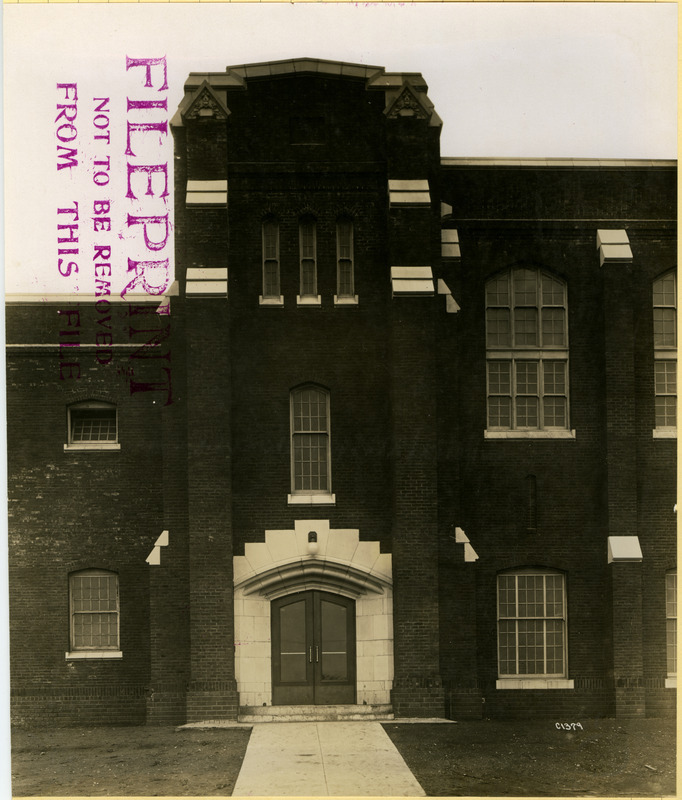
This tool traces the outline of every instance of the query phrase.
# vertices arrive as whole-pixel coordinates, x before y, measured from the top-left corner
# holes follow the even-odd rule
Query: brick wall
[[[76,356],[81,368],[81,379],[60,380],[58,347],[11,349],[7,368],[8,414],[12,421],[8,429],[10,644],[12,712],[16,722],[30,722],[47,716],[63,724],[98,718],[104,722],[139,721],[143,716],[149,677],[149,576],[146,558],[162,529],[160,405],[152,403],[153,392],[130,394],[131,351],[120,352],[108,365],[97,364],[94,348],[85,347],[94,341],[93,327],[97,312],[81,304],[81,345]],[[114,570],[119,580],[121,660],[66,660],[65,653],[70,650],[68,581],[70,572],[87,568]],[[103,400],[117,404],[120,450],[65,450],[68,404],[87,399]],[[12,324],[29,332],[29,318],[42,331],[43,344],[57,343],[61,323],[54,307],[24,308],[9,309]],[[128,340],[128,316],[114,311],[115,341]]]

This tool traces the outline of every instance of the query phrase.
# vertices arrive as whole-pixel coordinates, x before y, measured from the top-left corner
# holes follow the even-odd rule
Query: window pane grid
[[[666,307],[676,308],[676,279],[674,273],[670,273],[654,282],[653,293],[653,305],[656,307]]]
[[[543,275],[542,280],[542,302],[543,306],[565,306],[566,302],[565,287],[561,282],[547,275]]]
[[[677,649],[677,577],[676,572],[669,572],[666,576],[666,637],[667,671],[667,675],[676,675]]]
[[[273,220],[268,220],[263,223],[263,298],[279,298],[280,294],[279,246],[279,226],[277,222]]]
[[[305,388],[292,393],[292,486],[294,492],[330,492],[329,420],[328,415],[328,394],[313,388]]]
[[[311,434],[297,434],[294,438],[294,461],[295,489],[303,491],[324,491],[328,490],[327,473],[327,435]]]
[[[493,306],[509,306],[510,299],[509,288],[509,277],[507,273],[506,275],[491,279],[486,286],[486,303],[488,307]]]
[[[99,442],[104,441],[115,442],[117,438],[116,409],[106,410],[100,409],[96,410],[72,409],[70,413],[71,419],[71,442]]]
[[[511,324],[510,311],[507,309],[488,309],[487,314],[487,343],[488,347],[507,347],[511,346]]]
[[[525,346],[538,346],[538,312],[537,308],[514,308],[514,343],[516,347]]]
[[[316,295],[316,272],[314,260],[304,259],[301,262],[301,285],[300,292],[301,296]]]
[[[72,646],[75,650],[84,649],[118,649],[118,583],[116,575],[109,573],[72,575],[70,581],[72,622]]]
[[[315,223],[311,221],[305,221],[300,223],[299,229],[300,239],[300,296],[316,296],[317,292],[316,255],[316,230]]]
[[[656,347],[676,347],[676,310],[667,308],[654,308],[654,343]]]
[[[536,430],[553,428],[566,429],[568,425],[567,363],[563,361],[534,361],[509,359],[509,361],[488,361],[488,428],[512,428],[512,410],[514,410],[514,428]]]
[[[327,398],[325,394],[315,390],[304,390],[294,394],[294,432],[327,432]]]
[[[495,358],[508,357],[513,383],[508,389],[501,381],[502,369],[492,361],[488,361],[488,426],[493,429],[522,430],[567,429],[569,425],[568,388],[568,367],[565,350],[568,344],[566,301],[566,286],[561,280],[533,269],[515,269],[490,279],[486,284],[486,343],[488,351],[497,350]],[[515,359],[515,351],[538,348],[538,359]],[[541,348],[551,348],[552,360],[543,357]]]
[[[534,270],[520,269],[514,271],[513,275],[514,293],[514,302],[515,306],[536,306],[538,297],[537,274]]]
[[[268,298],[280,296],[279,274],[279,265],[277,261],[268,260],[264,262],[264,275],[263,296]]]
[[[354,291],[353,280],[353,263],[348,259],[339,259],[338,264],[338,280],[337,293],[339,297],[344,297],[353,296]]]
[[[563,308],[542,308],[542,340],[543,346],[565,346],[565,312]]]
[[[354,293],[353,246],[353,223],[349,220],[339,220],[336,227],[337,237],[337,293],[338,297],[352,297]]]
[[[501,675],[539,675],[563,676],[565,672],[565,631],[563,575],[519,574],[498,576],[498,635],[499,669]]]

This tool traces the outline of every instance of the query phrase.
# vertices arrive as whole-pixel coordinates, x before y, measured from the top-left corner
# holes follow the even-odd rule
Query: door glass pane
[[[305,627],[305,600],[286,605],[280,608],[280,657],[281,663],[280,676],[281,682],[304,682],[306,678],[306,654]]]
[[[322,599],[321,604],[321,676],[323,680],[346,680],[348,676],[347,667],[347,608]]]

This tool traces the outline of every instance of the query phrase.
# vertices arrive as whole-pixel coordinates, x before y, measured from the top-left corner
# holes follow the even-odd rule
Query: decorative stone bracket
[[[161,561],[161,548],[169,545],[169,533],[166,529],[158,538],[152,551],[147,558],[146,561],[150,566],[155,565],[160,565]]]
[[[616,263],[631,264],[633,260],[633,254],[629,242],[627,232],[623,229],[599,229],[597,232],[597,247],[600,257],[600,267],[605,264]]]
[[[464,545],[464,562],[475,562],[479,557],[475,550],[471,545],[469,540],[464,531],[460,527],[456,527],[455,531],[456,535],[456,543]]]

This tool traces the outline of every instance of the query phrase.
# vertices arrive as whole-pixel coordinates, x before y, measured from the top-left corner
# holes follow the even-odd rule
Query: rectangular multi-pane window
[[[353,249],[353,223],[349,220],[339,220],[337,223],[337,296],[341,298],[348,298],[354,296],[354,272]]]
[[[279,237],[279,225],[275,219],[268,219],[263,222],[262,229],[263,275],[263,299],[279,299],[280,295]]]
[[[330,454],[329,394],[323,390],[313,387],[305,387],[292,392],[291,398],[292,454],[292,489],[294,493],[327,493],[331,492]]]
[[[565,429],[569,428],[568,407],[568,365],[566,299],[566,286],[561,280],[535,269],[518,268],[491,278],[486,285],[486,340],[488,367],[488,430],[524,430]]]
[[[312,220],[304,220],[300,222],[299,230],[300,252],[300,297],[317,297],[316,241],[316,223]]]
[[[551,429],[564,429],[568,427],[568,407],[566,362],[554,360],[510,360],[488,361],[488,428],[492,430],[517,429],[522,430]]]
[[[70,575],[71,649],[75,651],[84,650],[117,650],[119,646],[119,615],[118,578],[115,573],[101,570],[86,570]]]
[[[654,366],[655,406],[655,426],[658,431],[673,431],[676,427],[676,410],[677,400],[676,377],[677,366],[676,353],[676,276],[674,272],[670,272],[655,281],[653,285],[653,325],[655,357]]]
[[[84,444],[113,443],[117,442],[117,412],[116,407],[108,403],[96,401],[87,401],[70,406],[68,410],[69,444]]]
[[[498,652],[500,677],[521,676],[566,677],[566,609],[564,576],[558,573],[544,573],[530,570],[498,575]]]
[[[676,428],[676,406],[677,402],[676,381],[676,360],[655,360],[655,420],[656,428]]]
[[[654,323],[654,347],[676,348],[676,279],[675,272],[670,272],[654,282],[653,291]]]
[[[676,572],[670,572],[666,574],[666,628],[667,662],[667,672],[668,676],[676,675],[677,618],[677,595]]]

